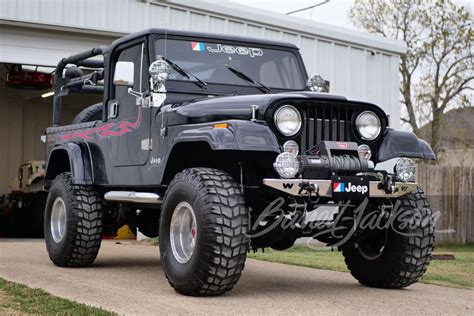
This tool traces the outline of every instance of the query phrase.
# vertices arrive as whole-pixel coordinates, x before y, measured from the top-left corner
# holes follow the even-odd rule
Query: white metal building
[[[231,34],[291,42],[299,46],[309,73],[318,73],[331,82],[331,92],[352,98],[368,100],[382,106],[391,117],[392,126],[399,126],[399,80],[398,73],[399,55],[404,53],[407,47],[401,42],[271,12],[234,4],[206,1],[167,0],[163,1],[144,0],[0,0],[0,194],[7,191],[10,180],[15,176],[16,166],[25,161],[35,159],[44,159],[43,146],[40,142],[40,136],[51,121],[52,98],[43,99],[39,96],[46,91],[25,91],[5,87],[6,65],[16,64],[54,67],[61,58],[96,46],[109,44],[115,39],[131,32],[153,27]],[[90,97],[83,96],[65,102],[64,121],[71,119],[83,106],[92,104]]]

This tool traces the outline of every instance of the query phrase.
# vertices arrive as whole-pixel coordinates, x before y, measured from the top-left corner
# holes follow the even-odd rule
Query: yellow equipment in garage
[[[136,232],[133,232],[128,225],[124,225],[118,230],[116,236],[112,239],[136,239]]]

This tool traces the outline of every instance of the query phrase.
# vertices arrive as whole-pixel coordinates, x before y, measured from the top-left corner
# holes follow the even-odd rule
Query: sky
[[[329,2],[315,8],[294,14],[291,16],[299,17],[350,29],[355,29],[348,17],[348,12],[354,0],[330,0]],[[324,0],[242,0],[226,0],[233,2],[281,13],[285,14],[292,11],[320,3],[324,2]],[[454,0],[458,3],[470,7],[470,11],[474,13],[474,0]]]

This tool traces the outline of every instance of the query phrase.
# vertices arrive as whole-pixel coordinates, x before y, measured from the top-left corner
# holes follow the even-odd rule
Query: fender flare
[[[206,144],[209,148],[209,150],[217,152],[221,151],[246,152],[254,154],[257,153],[269,153],[275,156],[281,152],[279,143],[276,137],[268,126],[261,122],[257,122],[238,120],[219,121],[219,122],[195,124],[185,126],[186,129],[182,129],[168,136],[172,141],[167,147],[167,155],[163,157],[163,161],[159,165],[157,172],[158,178],[160,182],[165,178],[169,170],[176,164],[182,163],[172,159],[173,154],[180,145],[193,144]],[[227,127],[214,127],[214,125],[227,123]]]
[[[419,138],[412,132],[396,130],[388,128],[385,132],[381,143],[378,149],[378,162],[382,162],[394,158],[403,157],[436,160],[436,156],[427,142]]]
[[[74,183],[82,185],[102,184],[106,184],[107,180],[105,172],[105,165],[102,153],[101,152],[97,145],[85,142],[75,143],[67,143],[54,147],[49,154],[45,177],[45,180],[52,180],[59,174],[63,172],[70,171]]]
[[[172,144],[172,147],[179,143],[186,142],[206,142],[212,150],[224,150],[247,151],[270,152],[280,153],[280,147],[277,138],[267,125],[261,124],[256,122],[237,120],[230,120],[224,122],[201,124],[195,128],[184,130],[178,133]],[[214,128],[213,125],[227,122],[227,128]]]

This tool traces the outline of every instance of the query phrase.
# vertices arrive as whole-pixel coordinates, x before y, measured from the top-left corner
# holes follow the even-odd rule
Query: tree
[[[432,124],[431,144],[435,153],[439,152],[440,132],[443,126],[442,118],[445,109],[472,105],[472,92],[474,84],[474,29],[472,13],[465,7],[456,4],[451,0],[356,0],[349,11],[349,17],[355,25],[369,32],[404,41],[407,46],[407,53],[401,57],[399,68],[401,79],[400,90],[402,103],[405,107],[406,114],[402,115],[402,121],[409,124],[413,131],[417,134],[419,130],[420,124],[430,120]]]

